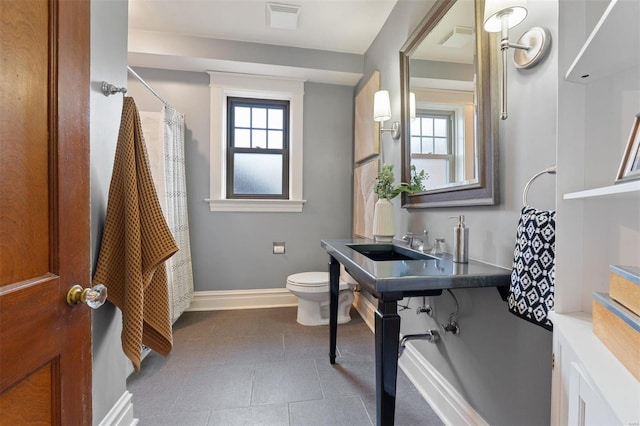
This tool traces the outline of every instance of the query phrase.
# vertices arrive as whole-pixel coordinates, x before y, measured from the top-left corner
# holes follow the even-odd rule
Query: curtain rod
[[[166,106],[170,107],[175,109],[172,105],[160,96],[147,82],[143,79],[129,66],[127,66],[127,71],[131,74],[143,84],[148,90]]]

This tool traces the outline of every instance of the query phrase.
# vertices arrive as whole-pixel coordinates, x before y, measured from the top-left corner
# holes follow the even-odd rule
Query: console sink
[[[367,239],[345,239],[341,240],[322,240],[321,244],[332,260],[343,265],[349,274],[368,292],[377,297],[386,293],[396,295],[401,292],[404,297],[410,295],[421,295],[435,290],[482,287],[496,287],[501,291],[501,295],[506,301],[506,290],[510,284],[511,270],[470,259],[468,264],[454,263],[451,253],[426,254],[420,251],[409,249],[406,245],[383,242],[377,243]]]
[[[425,260],[436,259],[432,256],[392,244],[347,244],[347,246],[370,259],[376,261],[390,261],[413,260]]]

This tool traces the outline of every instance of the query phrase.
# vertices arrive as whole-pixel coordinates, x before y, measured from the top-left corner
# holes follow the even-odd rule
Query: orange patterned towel
[[[94,283],[102,283],[108,287],[108,300],[120,308],[123,318],[122,343],[123,351],[133,363],[135,370],[139,372],[142,344],[163,355],[167,355],[172,349],[172,334],[166,272],[164,262],[175,253],[178,249],[163,215],[152,179],[138,111],[132,98],[125,96],[111,182],[102,241]]]

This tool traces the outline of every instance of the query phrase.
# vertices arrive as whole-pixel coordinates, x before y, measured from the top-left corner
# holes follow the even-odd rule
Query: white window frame
[[[465,151],[465,125],[464,127],[465,112],[463,104],[456,104],[436,103],[420,102],[416,105],[416,109],[432,111],[454,112],[454,120],[452,124],[453,140],[452,152],[453,158],[453,162],[456,166],[454,170],[455,174],[454,182],[464,181],[464,173],[465,155],[467,155]]]
[[[270,77],[214,72],[209,72],[210,78],[210,197],[204,200],[209,203],[210,211],[237,212],[302,212],[305,201],[302,194],[303,184],[303,111],[304,81]],[[240,97],[281,100],[290,101],[289,169],[289,199],[226,199],[227,97]]]

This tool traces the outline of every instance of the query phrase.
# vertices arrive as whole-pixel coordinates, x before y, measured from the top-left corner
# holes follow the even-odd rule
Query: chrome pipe
[[[431,329],[425,333],[421,334],[414,334],[406,335],[400,340],[398,352],[398,357],[400,357],[404,351],[407,342],[411,340],[425,340],[430,343],[437,344],[440,340],[440,334],[437,330]]]

